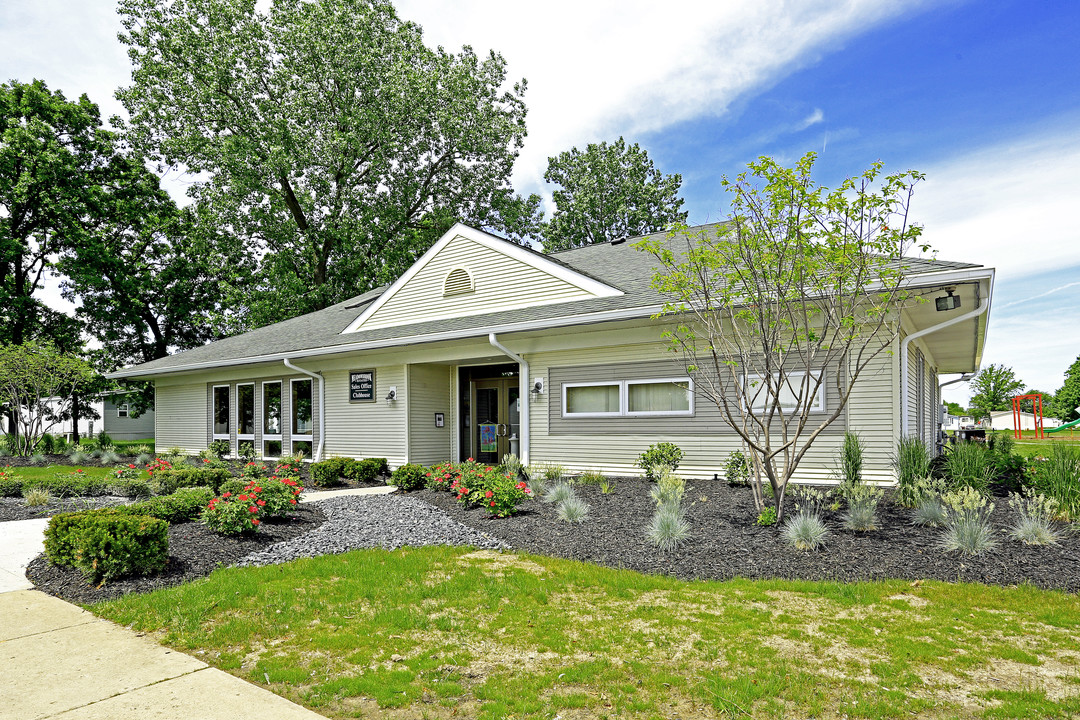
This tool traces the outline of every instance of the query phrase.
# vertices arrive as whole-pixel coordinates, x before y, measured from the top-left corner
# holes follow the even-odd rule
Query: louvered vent
[[[449,272],[444,283],[444,296],[450,296],[470,293],[474,290],[472,278],[468,271],[462,268],[455,268]]]

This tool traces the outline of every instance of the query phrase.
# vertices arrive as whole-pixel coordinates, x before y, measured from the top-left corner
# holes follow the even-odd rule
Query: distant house
[[[88,418],[81,418],[78,422],[78,427],[80,439],[87,439],[101,430],[103,409],[101,400],[95,400],[90,406],[92,411],[96,414],[98,419]],[[52,435],[61,436],[70,441],[74,436],[74,422],[70,419],[66,419],[44,427],[44,431]],[[6,435],[11,432],[10,424],[6,415],[0,414],[0,434]],[[47,402],[54,411],[58,402],[51,399]]]
[[[249,443],[267,459],[301,450],[308,457],[387,457],[392,466],[473,458],[491,464],[513,450],[527,463],[552,462],[571,470],[598,469],[611,474],[636,474],[635,459],[652,443],[676,442],[685,453],[679,474],[711,478],[741,443],[684,367],[674,361],[660,335],[670,318],[655,318],[665,300],[651,285],[657,259],[622,240],[544,255],[458,223],[395,282],[319,311],[113,373],[110,377],[152,380],[156,388],[156,443],[197,452],[216,440],[226,441],[234,453]],[[821,435],[797,472],[796,481],[830,480],[845,430],[858,430],[866,446],[864,477],[881,482],[895,480],[891,459],[899,436],[918,436],[933,448],[940,436],[940,374],[976,371],[982,360],[995,270],[966,263],[912,259],[905,263],[908,287],[928,298],[952,296],[952,302],[916,304],[896,317],[901,339],[860,377],[840,418]],[[832,412],[841,389],[827,383],[812,412]]]
[[[1013,412],[1010,410],[1006,411],[995,411],[990,414],[990,427],[994,430],[1015,430],[1015,421]],[[1033,413],[1023,412],[1020,415],[1020,424],[1022,430],[1035,430],[1035,417]],[[1049,417],[1043,417],[1043,428],[1058,427],[1061,423],[1058,419]]]
[[[121,393],[104,394],[102,401],[102,423],[99,427],[113,440],[149,440],[155,438],[155,410],[148,410],[137,417],[133,416],[127,393]]]

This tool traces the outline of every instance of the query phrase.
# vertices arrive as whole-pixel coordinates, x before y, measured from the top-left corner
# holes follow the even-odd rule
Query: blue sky
[[[1063,1],[805,0],[622,1],[551,0],[542,5],[463,0],[450,5],[440,0],[397,0],[398,13],[423,25],[428,43],[499,50],[507,60],[511,78],[528,78],[529,138],[513,174],[518,191],[550,194],[542,179],[547,157],[570,147],[623,136],[644,146],[663,171],[681,173],[691,222],[716,220],[725,214],[719,177],[736,175],[750,159],[767,154],[789,163],[810,149],[820,152],[819,179],[829,186],[881,159],[889,172],[915,168],[929,175],[916,194],[912,213],[939,256],[997,267],[998,277],[984,363],[1009,364],[1027,384],[1054,391],[1080,348],[1080,234],[1071,222],[1080,191],[1080,3]],[[72,97],[85,92],[109,114],[120,111],[111,93],[128,80],[128,61],[115,36],[120,26],[110,4],[64,0],[0,1],[0,76],[22,80],[38,77]],[[967,386],[960,384],[947,388],[946,398],[966,402]],[[184,178],[170,178],[169,189],[182,195]]]

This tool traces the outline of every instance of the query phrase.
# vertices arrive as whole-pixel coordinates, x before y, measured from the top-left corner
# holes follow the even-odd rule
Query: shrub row
[[[483,507],[491,516],[506,517],[513,515],[519,506],[531,493],[525,482],[497,467],[482,465],[471,459],[461,463],[449,462],[434,466],[424,474],[428,489],[452,491],[462,505]]]
[[[343,478],[359,482],[374,482],[379,475],[389,475],[389,468],[387,458],[368,458],[361,460],[338,457],[314,463],[310,467],[310,472],[312,484],[322,487],[329,487],[339,484]]]
[[[233,477],[227,468],[201,468],[174,466],[157,469],[151,474],[160,494],[165,495],[171,494],[180,488],[201,486],[210,488],[216,493],[222,484]]]

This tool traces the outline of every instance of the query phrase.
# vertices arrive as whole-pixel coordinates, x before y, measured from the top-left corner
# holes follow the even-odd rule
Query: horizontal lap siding
[[[452,318],[509,308],[589,298],[591,294],[565,281],[478,243],[459,237],[447,245],[387,302],[362,324],[361,329],[370,329]],[[448,273],[456,267],[466,268],[471,274],[475,290],[471,293],[443,297],[443,284]]]
[[[408,371],[409,421],[409,462],[430,465],[451,459],[451,434],[454,427],[451,411],[451,368],[444,365],[409,365]],[[435,426],[435,413],[443,413],[444,426],[440,428]]]
[[[208,411],[205,383],[199,382],[190,384],[163,386],[159,383],[155,388],[155,444],[159,451],[174,447],[179,447],[192,454],[206,448],[207,416]]]
[[[347,370],[333,370],[324,372],[326,387],[326,422],[327,430],[325,451],[326,457],[337,456],[360,458],[371,457],[384,457],[395,467],[407,461],[407,409],[408,395],[405,379],[405,365],[375,367],[375,402],[349,403],[349,376]],[[397,386],[397,398],[389,407],[385,400],[391,386]],[[354,369],[370,369],[360,361]]]
[[[533,462],[556,462],[573,471],[596,469],[619,474],[640,474],[635,465],[638,456],[652,444],[673,441],[685,454],[678,473],[689,477],[712,477],[713,473],[723,475],[723,465],[730,452],[741,450],[741,442],[721,421],[718,411],[710,400],[697,396],[695,413],[709,419],[709,434],[687,431],[678,426],[699,418],[613,419],[624,426],[617,434],[596,428],[608,418],[567,421],[561,417],[561,382],[568,381],[562,369],[569,368],[582,375],[590,365],[597,379],[625,362],[629,379],[686,375],[659,342],[612,347],[529,354],[532,376],[549,378],[544,394],[533,398],[531,416]],[[859,431],[867,445],[865,478],[875,482],[891,482],[894,478],[889,459],[893,443],[892,363],[889,354],[881,353],[852,392],[852,406],[812,445],[795,474],[798,482],[833,482],[844,425]],[[828,402],[836,402],[839,394],[834,380],[829,379]],[[589,380],[580,376],[573,381]]]

